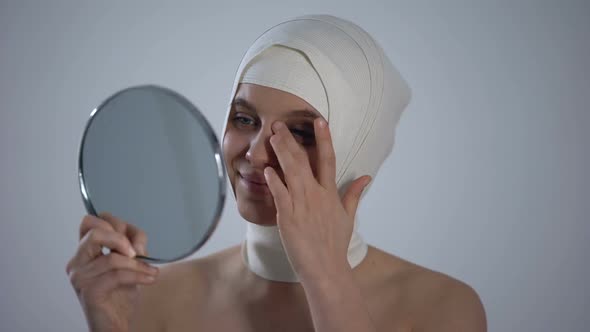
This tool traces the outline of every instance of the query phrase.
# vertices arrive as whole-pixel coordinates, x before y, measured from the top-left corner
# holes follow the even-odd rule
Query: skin
[[[320,126],[322,117],[312,106],[298,97],[283,91],[252,84],[241,84],[236,95],[223,143],[224,158],[240,214],[251,223],[279,226],[284,247],[301,283],[284,283],[265,280],[252,273],[243,263],[239,244],[207,257],[170,264],[155,270],[131,257],[142,254],[147,240],[141,231],[109,214],[84,217],[80,230],[81,241],[76,253],[66,268],[92,331],[351,331],[486,331],[486,317],[480,298],[472,288],[459,280],[417,265],[371,246],[365,259],[352,270],[346,262],[346,252],[360,195],[371,177],[363,176],[352,182],[343,196],[339,197],[334,180],[335,164],[329,128]],[[258,182],[264,179],[268,188],[268,194],[255,194],[247,190],[241,178],[243,174],[255,174]],[[114,252],[106,257],[100,254],[100,246],[112,248]],[[294,114],[292,110],[308,110]]]

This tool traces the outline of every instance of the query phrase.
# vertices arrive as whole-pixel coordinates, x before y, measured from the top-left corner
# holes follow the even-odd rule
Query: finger
[[[278,121],[273,124],[273,129],[275,133],[270,139],[270,142],[276,155],[282,170],[288,189],[292,194],[294,198],[303,196],[304,192],[304,175],[305,170],[299,161],[306,156],[296,155],[297,149],[291,146],[289,139],[295,140],[294,139],[283,123]]]
[[[158,272],[158,268],[151,266],[144,262],[115,253],[111,253],[111,254],[97,258],[86,265],[79,270],[80,275],[87,279],[93,278],[112,270],[123,269],[156,276]]]
[[[142,230],[134,225],[128,223],[126,235],[130,240],[137,253],[141,255],[147,256],[147,241],[148,241],[146,233]]]
[[[112,270],[105,273],[96,278],[93,282],[94,286],[94,291],[99,292],[108,292],[118,287],[125,286],[134,286],[140,284],[146,285],[151,284],[155,281],[155,277],[144,273],[126,270]]]
[[[126,233],[128,223],[125,222],[121,219],[111,214],[110,212],[105,211],[98,214],[99,218],[100,218],[104,220],[108,223],[118,232],[124,234]]]
[[[135,250],[142,255],[146,255],[147,253],[146,249],[147,245],[147,236],[144,231],[132,224],[128,223],[117,217],[108,212],[103,212],[98,215],[105,220],[118,232],[126,235],[130,240]]]
[[[348,188],[342,200],[343,205],[348,215],[354,220],[355,215],[362,192],[371,180],[370,176],[366,175],[352,182]]]
[[[273,198],[277,212],[280,216],[290,214],[292,210],[292,205],[291,198],[289,192],[279,177],[275,170],[270,167],[266,167],[264,170],[265,179],[273,197]]]
[[[133,258],[136,254],[127,238],[123,235],[111,229],[100,227],[94,227],[87,232],[82,239],[74,256],[70,260],[66,266],[66,273],[70,274],[76,267],[83,266],[97,257],[102,255],[102,251],[103,247],[123,253]]]
[[[330,131],[326,121],[322,118],[319,118],[314,121],[314,130],[316,137],[316,143],[318,151],[318,165],[317,163],[318,179],[319,183],[326,189],[332,189],[336,188],[335,176],[336,170],[336,158]]]
[[[294,159],[294,168],[302,173],[304,180],[315,179],[311,167],[307,153],[297,141],[291,132],[287,127],[282,121],[276,121],[274,129],[277,134],[281,135],[283,141],[287,148],[291,153]]]
[[[80,241],[91,229],[97,228],[102,229],[106,231],[114,231],[114,228],[107,222],[95,216],[91,215],[85,215],[83,218],[79,228],[79,237]],[[75,254],[68,262],[66,266],[66,273],[70,274],[72,269],[78,262],[79,255]],[[81,249],[79,244],[78,251]],[[102,248],[99,249],[102,251]]]
[[[98,217],[91,215],[85,215],[80,225],[79,232],[79,239],[81,240],[86,234],[90,230],[94,228],[99,228],[108,231],[115,231],[115,229],[106,221]]]
[[[133,258],[136,254],[127,238],[121,234],[113,231],[109,231],[99,228],[94,228],[88,231],[81,241],[77,251],[73,259],[73,264],[79,265],[83,265],[101,255],[102,255],[102,248],[105,247]]]

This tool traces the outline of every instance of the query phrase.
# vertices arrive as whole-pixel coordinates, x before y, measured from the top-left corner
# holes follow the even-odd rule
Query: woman
[[[349,21],[326,15],[308,15],[283,22],[266,31],[250,48],[240,64],[232,90],[223,137],[223,154],[239,212],[248,224],[246,239],[243,243],[207,257],[168,265],[158,270],[131,257],[145,252],[146,237],[141,231],[111,215],[85,216],[80,227],[81,242],[67,269],[85,313],[90,329],[94,331],[399,331],[486,331],[485,313],[478,296],[468,285],[443,274],[418,266],[366,244],[356,231],[355,213],[359,202],[382,163],[392,150],[396,125],[410,98],[410,90],[378,45],[366,32]],[[105,257],[100,251],[103,245],[115,251]]]

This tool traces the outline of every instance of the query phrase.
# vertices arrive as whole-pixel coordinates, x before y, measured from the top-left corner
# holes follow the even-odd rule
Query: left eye
[[[303,145],[313,145],[315,142],[315,137],[313,133],[314,132],[309,132],[308,130],[304,130],[296,128],[290,128],[291,133],[292,133],[299,142]]]
[[[309,136],[309,134],[305,131],[300,129],[294,128],[290,128],[291,133],[295,135],[297,135],[303,137]]]

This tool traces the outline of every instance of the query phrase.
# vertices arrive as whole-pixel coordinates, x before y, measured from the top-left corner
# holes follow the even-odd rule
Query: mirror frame
[[[164,259],[141,256],[137,256],[137,258],[156,263],[169,263],[183,259],[193,254],[201,248],[209,239],[219,223],[225,202],[226,198],[226,188],[227,184],[225,163],[223,159],[219,142],[210,124],[201,112],[186,98],[173,90],[160,86],[151,84],[132,86],[121,90],[115,93],[106,99],[96,108],[92,111],[84,129],[78,152],[78,176],[81,195],[87,212],[94,216],[98,216],[87,188],[83,170],[83,153],[88,131],[97,114],[112,100],[122,94],[129,91],[138,89],[156,91],[167,95],[173,98],[189,111],[197,121],[201,123],[212,146],[217,169],[217,173],[219,189],[219,198],[213,219],[204,237],[189,251],[171,259]]]

